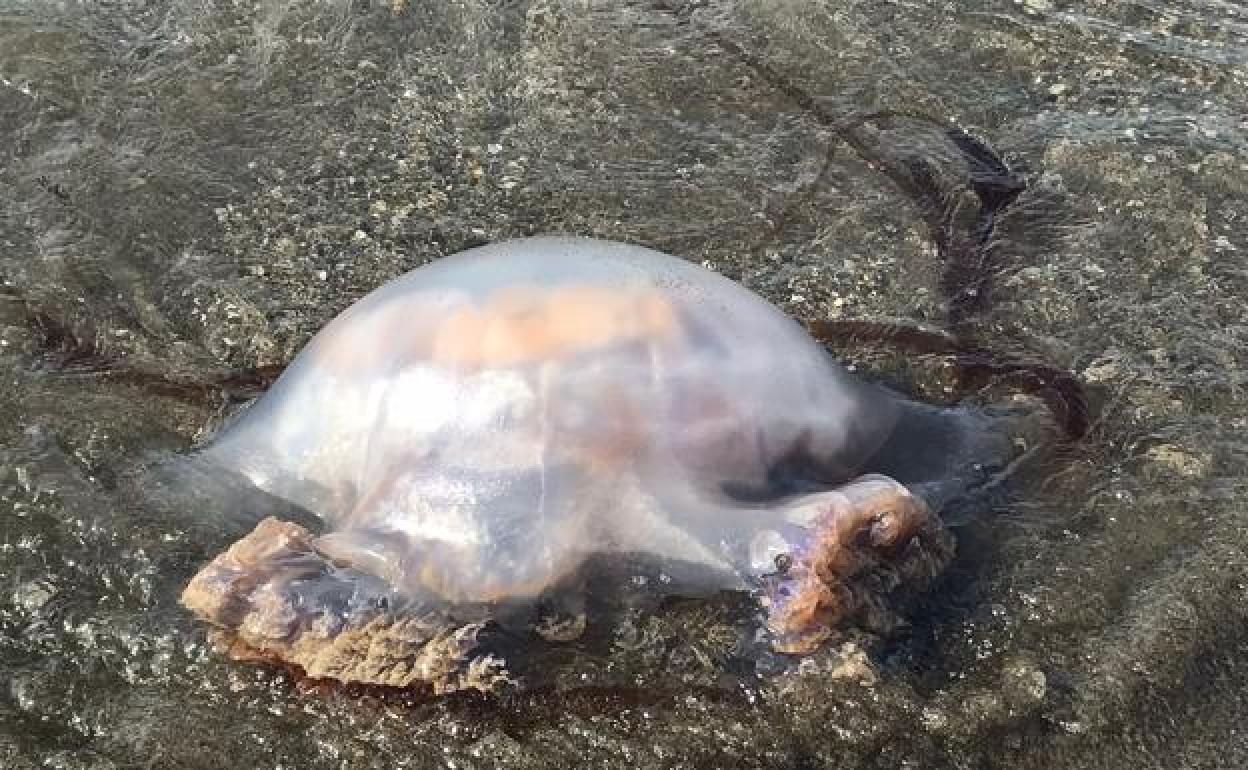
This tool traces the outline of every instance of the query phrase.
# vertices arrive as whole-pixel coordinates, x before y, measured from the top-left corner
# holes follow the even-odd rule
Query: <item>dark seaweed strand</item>
[[[814,335],[826,343],[852,341],[886,343],[916,352],[951,355],[960,396],[995,383],[1005,384],[1041,398],[1070,439],[1080,439],[1089,426],[1087,401],[1081,384],[1073,373],[1043,364],[1001,356],[974,342],[970,321],[989,307],[992,282],[1000,266],[992,241],[998,219],[1027,187],[1024,178],[1012,170],[987,143],[962,129],[925,114],[905,111],[877,111],[842,122],[815,98],[762,59],[711,28],[704,32],[718,45],[827,128],[871,166],[880,170],[913,202],[931,233],[944,269],[938,285],[948,305],[947,320],[951,332],[910,325],[862,320],[819,320],[806,324]],[[968,182],[980,205],[967,237],[957,238],[956,211],[950,211],[931,167],[913,160],[899,162],[876,151],[860,129],[867,124],[883,127],[898,119],[916,120],[938,128],[956,147],[969,167]]]
[[[1010,169],[985,142],[961,129],[921,113],[892,110],[872,112],[838,127],[827,112],[815,102],[819,111],[815,117],[830,128],[874,168],[878,168],[913,201],[931,234],[944,269],[938,286],[947,303],[947,324],[962,335],[973,331],[968,322],[989,307],[992,283],[1000,265],[992,240],[998,218],[1026,188],[1025,180]],[[910,158],[897,162],[873,150],[857,133],[863,125],[873,124],[882,128],[900,119],[914,120],[935,127],[958,149],[968,166],[968,183],[980,203],[974,221],[965,237],[960,237],[955,208],[949,208],[936,172],[919,159]]]
[[[1026,188],[1025,178],[1015,172],[984,142],[961,128],[921,112],[902,110],[877,110],[845,120],[831,112],[812,95],[759,56],[752,53],[718,30],[704,26],[702,30],[714,43],[819,122],[873,168],[879,169],[914,203],[931,234],[945,270],[939,285],[948,303],[948,322],[955,330],[987,307],[991,284],[997,266],[991,245],[997,219]],[[943,133],[961,153],[969,168],[969,185],[981,204],[968,238],[956,239],[955,211],[949,209],[933,168],[914,158],[897,160],[875,150],[861,129],[867,125],[884,126],[901,118],[928,124]],[[700,3],[694,2],[681,5],[661,3],[657,6],[688,22]]]
[[[281,374],[283,366],[269,365],[236,370],[226,368],[182,373],[161,371],[156,368],[128,361],[100,349],[95,341],[59,319],[37,308],[20,297],[14,297],[23,307],[28,324],[43,336],[42,353],[33,364],[32,370],[60,378],[75,378],[135,386],[155,395],[181,400],[186,403],[201,404],[220,394],[231,399],[246,399],[258,395]]]

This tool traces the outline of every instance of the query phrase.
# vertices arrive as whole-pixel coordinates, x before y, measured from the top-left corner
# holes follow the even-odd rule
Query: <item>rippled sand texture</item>
[[[278,767],[814,766],[1239,767],[1248,763],[1243,737],[1248,569],[1243,296],[1248,296],[1248,127],[1243,122],[1248,13],[1241,3],[975,2],[944,10],[928,3],[573,3],[333,5],[181,3],[66,5],[0,3],[0,352],[7,384],[0,394],[0,759],[4,767]],[[489,702],[468,694],[414,704],[300,690],[286,675],[217,657],[176,597],[196,567],[237,539],[273,501],[255,497],[243,512],[217,503],[242,496],[200,476],[154,477],[144,468],[184,450],[265,383],[328,320],[375,285],[440,255],[502,238],[554,230],[638,242],[714,266],[799,317],[897,317],[940,325],[946,320],[930,230],[908,196],[812,110],[845,118],[894,109],[962,124],[1026,172],[1027,187],[996,225],[991,301],[967,304],[961,335],[1081,373],[1094,397],[1093,429],[1082,445],[1022,480],[992,516],[966,524],[952,568],[895,635],[859,639],[755,679],[755,607],[736,597],[652,605],[644,588],[591,611],[614,618],[609,631],[532,656],[522,667],[546,677],[548,689]],[[846,349],[862,369],[933,400],[942,397],[942,359]],[[895,160],[910,154],[945,168],[955,154],[931,124],[904,116],[875,140]]]

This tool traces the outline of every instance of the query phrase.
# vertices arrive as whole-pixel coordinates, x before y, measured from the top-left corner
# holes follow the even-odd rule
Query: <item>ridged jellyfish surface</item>
[[[852,578],[926,531],[936,543],[939,526],[923,503],[890,478],[854,476],[888,437],[899,416],[898,401],[886,391],[855,380],[792,320],[741,285],[683,260],[636,246],[577,238],[534,238],[473,249],[410,272],[361,299],[319,332],[271,389],[204,449],[206,458],[322,518],[325,532],[316,538],[291,525],[261,527],[196,576],[183,601],[249,646],[308,668],[309,639],[337,640],[372,623],[392,624],[396,606],[515,601],[540,596],[598,553],[645,553],[673,566],[674,590],[745,589],[787,562],[792,573],[774,581],[767,600],[777,649],[807,651],[859,601]],[[394,677],[347,672],[337,663],[319,674],[394,684]],[[424,650],[437,633],[424,630],[410,644]]]

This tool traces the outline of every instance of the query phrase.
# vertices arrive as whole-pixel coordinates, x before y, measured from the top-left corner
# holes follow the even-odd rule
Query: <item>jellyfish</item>
[[[780,654],[806,655],[880,604],[897,585],[931,580],[952,556],[952,540],[941,514],[960,495],[1017,453],[1016,432],[1041,423],[976,407],[925,404],[854,376],[792,318],[736,282],[688,261],[635,245],[573,237],[534,237],[475,248],[411,271],[365,296],[322,329],[269,389],[198,452],[201,460],[315,516],[318,531],[270,516],[195,574],[181,597],[184,605],[213,627],[232,655],[287,663],[316,678],[447,691],[505,681],[505,662],[478,649],[478,633],[494,618],[572,590],[578,570],[605,554],[641,554],[661,565],[666,578],[657,590],[687,596],[743,590],[759,597],[767,643]]]

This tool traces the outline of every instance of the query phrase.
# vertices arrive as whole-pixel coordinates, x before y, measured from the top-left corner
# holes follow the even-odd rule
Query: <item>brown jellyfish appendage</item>
[[[407,606],[379,579],[333,562],[315,548],[315,536],[297,524],[268,518],[197,573],[182,594],[181,603],[214,628],[213,640],[234,659],[265,662],[291,667],[306,677],[394,688],[426,689],[437,695],[467,689],[488,691],[510,681],[500,659],[477,650],[477,638],[484,624],[458,622],[441,611]]]
[[[861,477],[836,490],[818,495],[801,505],[812,506],[808,526],[810,538],[790,554],[780,573],[768,578],[765,592],[772,649],[786,654],[809,654],[851,622],[876,627],[895,625],[895,615],[883,602],[898,586],[921,587],[937,576],[952,559],[955,543],[938,516],[920,498],[892,479],[879,475]]]

